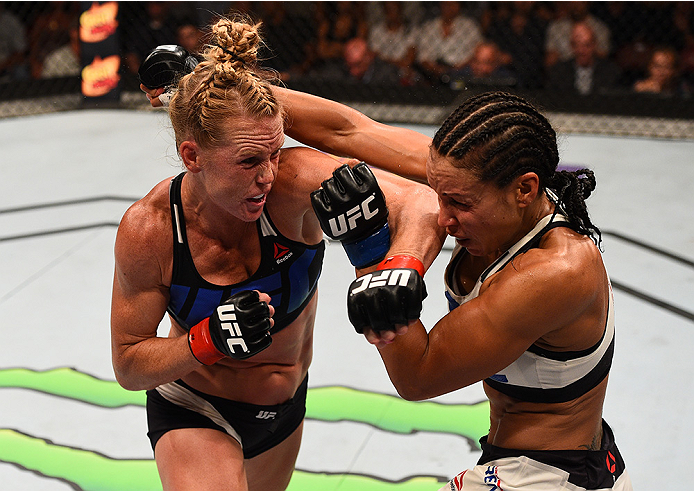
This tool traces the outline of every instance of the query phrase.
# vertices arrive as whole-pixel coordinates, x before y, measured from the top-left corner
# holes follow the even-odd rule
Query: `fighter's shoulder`
[[[131,205],[124,214],[120,222],[118,232],[118,241],[127,243],[131,245],[138,244],[144,244],[148,247],[162,239],[162,234],[171,232],[171,215],[169,197],[169,187],[170,179],[165,179],[159,183],[145,196]]]
[[[513,270],[518,273],[524,273],[541,279],[550,286],[554,285],[558,287],[564,285],[566,290],[589,290],[604,273],[604,267],[599,249],[590,238],[565,227],[558,227],[545,234],[538,247],[532,248],[525,253],[518,256],[513,262]]]
[[[280,168],[277,185],[288,185],[294,190],[299,192],[312,191],[318,188],[323,180],[330,178],[332,171],[343,164],[339,158],[309,147],[291,147],[282,149],[280,156]],[[355,163],[359,161],[354,160]]]
[[[346,159],[321,151],[315,149],[311,147],[303,146],[296,146],[294,147],[285,147],[281,150],[280,157],[280,162],[287,163],[290,165],[300,166],[307,161],[329,163],[336,167],[346,162],[354,160],[355,162],[359,162],[354,159]]]

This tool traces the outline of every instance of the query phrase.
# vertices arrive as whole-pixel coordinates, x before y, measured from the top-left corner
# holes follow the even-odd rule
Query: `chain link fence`
[[[153,47],[162,44],[179,44],[194,52],[204,43],[208,25],[219,15],[243,13],[263,23],[263,65],[276,70],[285,86],[344,102],[383,122],[438,124],[464,99],[485,90],[501,89],[522,94],[545,110],[561,131],[673,138],[694,138],[694,4],[690,2],[265,2],[0,2],[0,118],[94,106],[85,104],[85,53],[84,12],[97,5],[114,13],[117,21],[109,34],[115,39],[118,64],[116,99],[99,101],[98,107],[149,108],[136,77],[140,62]]]

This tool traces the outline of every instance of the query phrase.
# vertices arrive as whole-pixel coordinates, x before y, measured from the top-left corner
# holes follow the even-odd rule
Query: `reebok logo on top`
[[[278,265],[279,264],[286,260],[290,258],[293,254],[289,249],[289,248],[277,243],[274,243],[274,257]]]

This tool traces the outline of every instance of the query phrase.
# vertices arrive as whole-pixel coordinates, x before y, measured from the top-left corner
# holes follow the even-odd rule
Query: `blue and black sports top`
[[[572,400],[586,393],[598,385],[609,373],[613,356],[615,331],[612,292],[610,287],[607,319],[602,339],[592,347],[581,351],[560,352],[547,350],[533,344],[516,360],[498,373],[486,379],[485,383],[502,393],[524,401],[543,403],[557,403]],[[528,234],[502,255],[481,274],[471,292],[465,294],[457,283],[456,271],[462,257],[466,254],[466,250],[457,244],[445,273],[446,296],[451,310],[477,297],[484,281],[507,265],[518,255],[532,248],[537,247],[543,235],[549,230],[556,227],[572,227],[563,215],[545,216]]]
[[[255,290],[269,294],[275,311],[272,334],[278,332],[296,319],[314,295],[322,268],[325,246],[323,241],[315,245],[308,245],[285,238],[276,229],[265,209],[256,224],[261,250],[261,261],[257,271],[244,281],[235,284],[223,286],[213,284],[205,280],[196,269],[187,241],[181,196],[181,184],[185,171],[172,179],[169,192],[174,240],[172,281],[170,288],[170,298],[167,311],[176,322],[186,330],[210,315],[223,300],[240,291]]]

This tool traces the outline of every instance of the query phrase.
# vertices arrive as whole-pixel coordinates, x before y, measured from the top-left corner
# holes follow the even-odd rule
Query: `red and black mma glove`
[[[311,202],[322,229],[330,238],[341,242],[351,263],[357,268],[363,268],[376,264],[384,258],[390,247],[390,233],[388,225],[388,211],[383,194],[374,175],[366,163],[361,162],[352,168],[345,164],[334,171],[331,178],[323,181],[321,188],[311,193]]]
[[[189,346],[194,357],[203,364],[210,365],[215,363],[226,356],[232,358],[242,360],[255,355],[270,346],[272,339],[269,332],[271,328],[269,307],[266,302],[259,301],[259,295],[257,291],[249,290],[237,293],[231,296],[218,306],[211,316],[201,321],[190,329],[188,337]]]
[[[426,288],[423,280],[424,266],[418,259],[407,255],[396,255],[386,259],[379,264],[377,270],[356,279],[349,287],[347,303],[349,319],[358,333],[362,334],[365,328],[369,327],[376,332],[387,330],[396,330],[397,325],[406,325],[420,317],[423,301],[427,295]]]
[[[196,57],[189,54],[187,50],[181,46],[175,45],[160,45],[153,49],[148,55],[142,63],[138,71],[138,79],[146,88],[151,89],[165,88],[165,92],[159,96],[160,100],[164,106],[168,106],[169,101],[173,95],[178,79],[187,74],[192,72],[199,62]]]

